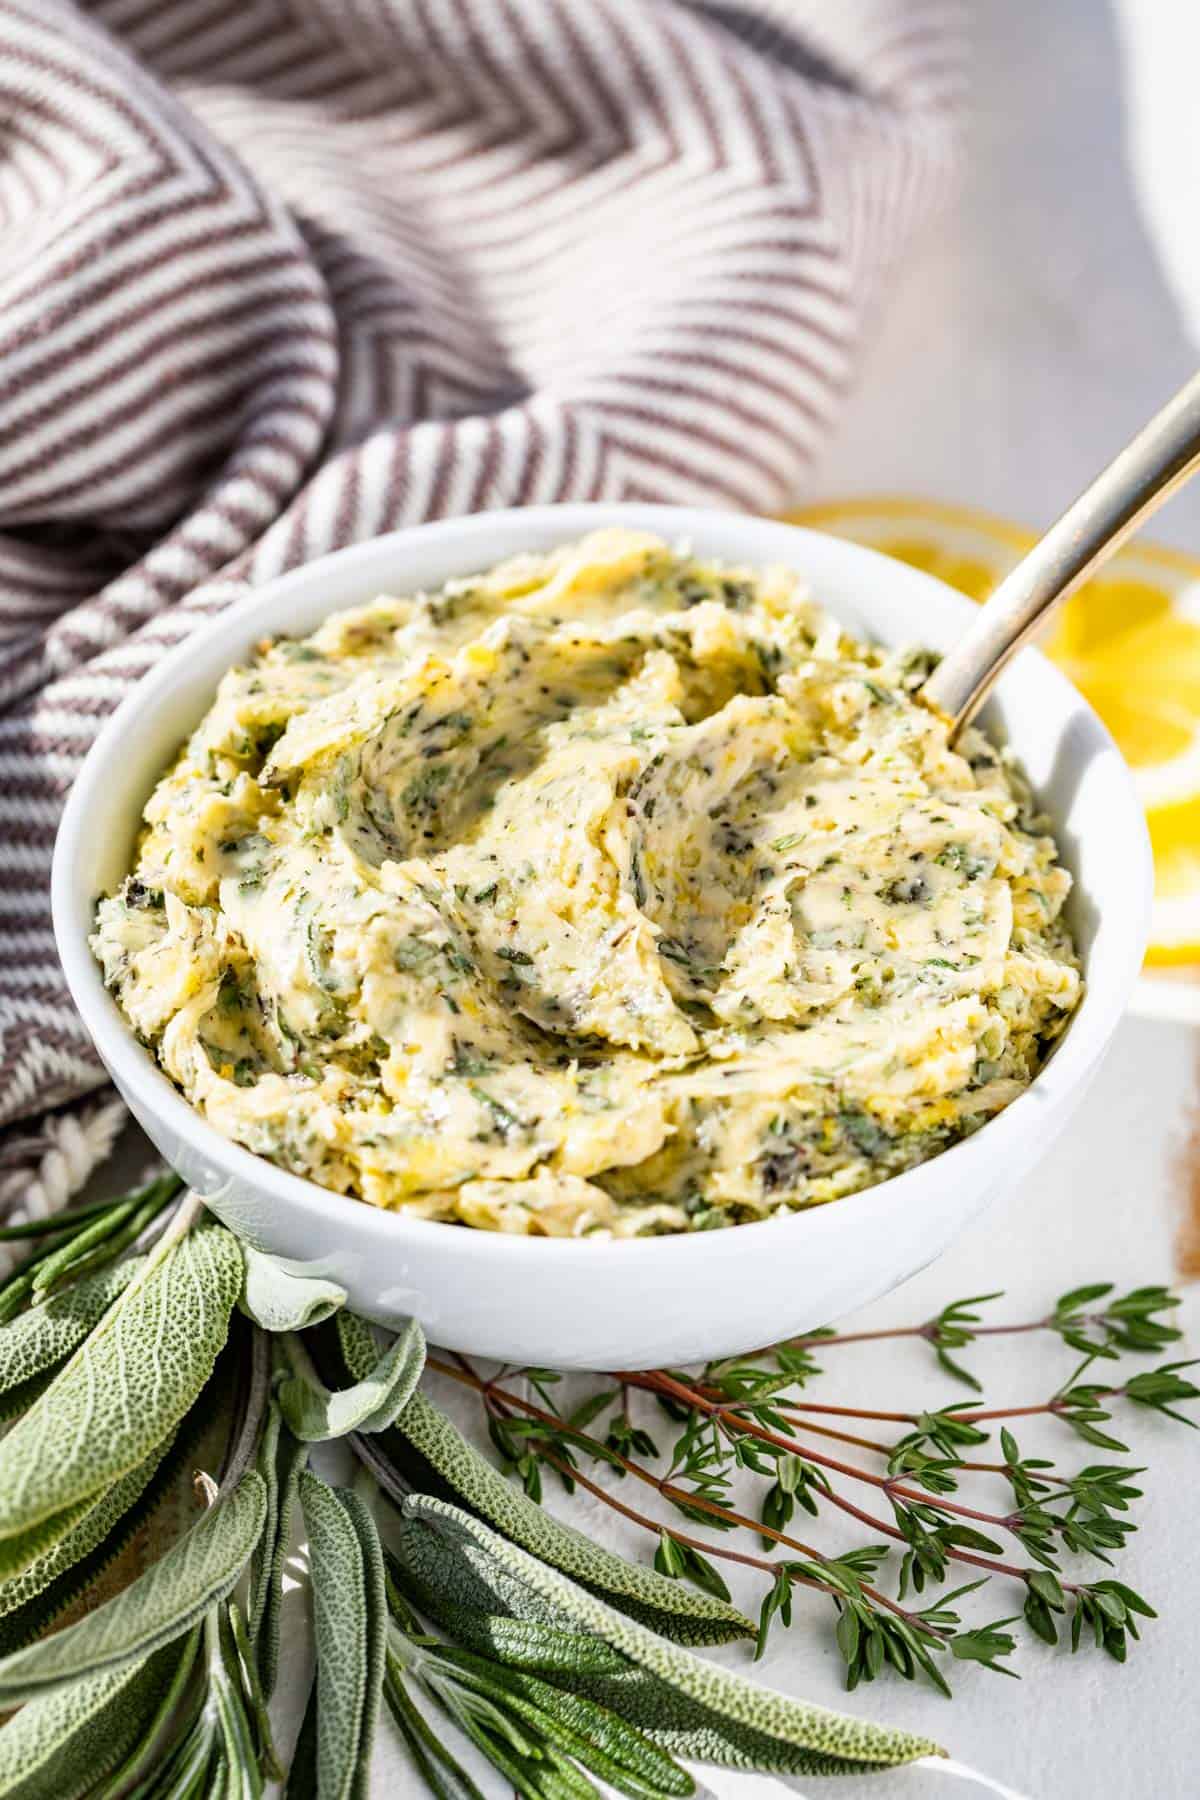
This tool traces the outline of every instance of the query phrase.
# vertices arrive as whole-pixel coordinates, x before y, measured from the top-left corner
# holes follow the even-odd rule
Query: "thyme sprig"
[[[837,1639],[851,1687],[889,1667],[949,1690],[936,1658],[945,1653],[1012,1674],[1000,1660],[1015,1649],[1010,1617],[980,1629],[965,1628],[953,1606],[978,1580],[914,1609],[907,1597],[944,1586],[956,1564],[1020,1585],[1024,1621],[1034,1635],[1054,1643],[1064,1622],[1072,1650],[1086,1637],[1120,1661],[1152,1607],[1116,1579],[1067,1579],[1064,1558],[1086,1558],[1110,1564],[1134,1531],[1141,1467],[1102,1461],[1064,1472],[1050,1458],[1024,1455],[1008,1423],[999,1425],[999,1460],[969,1454],[991,1441],[986,1425],[1040,1414],[1059,1420],[1089,1445],[1123,1454],[1128,1447],[1106,1427],[1119,1401],[1192,1425],[1180,1405],[1200,1397],[1181,1360],[1106,1385],[1084,1379],[1095,1363],[1162,1349],[1181,1335],[1165,1318],[1179,1301],[1159,1285],[1114,1297],[1113,1284],[1089,1284],[1062,1295],[1045,1315],[1015,1324],[980,1325],[976,1309],[999,1294],[956,1300],[922,1325],[874,1333],[813,1333],[752,1357],[710,1365],[697,1376],[678,1371],[614,1371],[604,1386],[564,1413],[553,1397],[558,1378],[544,1370],[522,1370],[487,1379],[462,1358],[429,1365],[480,1395],[491,1441],[533,1499],[541,1499],[543,1468],[553,1471],[569,1492],[578,1483],[655,1539],[654,1567],[712,1593],[728,1594],[718,1563],[757,1567],[771,1582],[762,1598],[757,1649],[762,1654],[773,1623],[790,1624],[795,1585],[825,1593],[837,1611]],[[849,1343],[914,1336],[930,1343],[942,1368],[979,1391],[975,1377],[948,1354],[984,1335],[1051,1331],[1084,1359],[1053,1394],[1035,1404],[997,1408],[950,1406],[917,1412],[819,1404],[798,1396],[822,1371],[814,1353]],[[796,1537],[789,1529],[799,1510],[815,1518],[826,1508],[838,1511],[883,1540],[835,1557]],[[651,1487],[676,1514],[718,1536],[698,1537],[628,1505],[580,1466],[588,1459]],[[1013,1503],[1003,1510],[966,1503],[961,1486],[989,1474],[1007,1482]],[[869,1437],[820,1422],[831,1417],[907,1426],[898,1438]],[[667,1450],[633,1400],[644,1395],[674,1427]],[[762,1485],[755,1519],[733,1502],[735,1485],[757,1477]],[[773,1558],[731,1547],[730,1533],[754,1533]],[[830,1452],[830,1439],[869,1452],[864,1462]],[[887,1510],[873,1510],[853,1495],[858,1486],[874,1490]],[[894,1593],[881,1584],[894,1545],[898,1559]],[[1027,1561],[1005,1559],[1006,1541]]]
[[[1116,1358],[1122,1351],[1152,1351],[1180,1338],[1180,1331],[1157,1316],[1178,1307],[1180,1298],[1161,1285],[1143,1286],[1113,1300],[1113,1283],[1096,1283],[1078,1287],[1060,1295],[1049,1312],[1030,1321],[984,1325],[974,1309],[1003,1297],[1000,1291],[951,1301],[933,1318],[913,1326],[840,1334],[827,1329],[786,1341],[772,1352],[781,1367],[819,1373],[810,1351],[858,1343],[907,1338],[921,1339],[932,1347],[941,1369],[979,1392],[979,1380],[948,1354],[988,1336],[1023,1334],[1045,1331],[1057,1334],[1065,1344],[1090,1357]]]

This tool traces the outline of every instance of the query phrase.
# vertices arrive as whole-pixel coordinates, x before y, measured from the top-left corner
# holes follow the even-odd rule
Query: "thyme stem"
[[[797,1349],[822,1349],[854,1343],[910,1338],[935,1341],[938,1328],[938,1320],[930,1320],[916,1326],[888,1328],[862,1332],[822,1335],[800,1336],[785,1341],[787,1347]],[[972,1325],[971,1336],[1021,1334],[1054,1328],[1054,1320],[1048,1315],[1035,1320],[986,1326]],[[1097,1323],[1102,1321],[1103,1314],[1081,1315],[1080,1323]]]
[[[893,1495],[976,1521],[1012,1531],[1010,1517],[972,1508],[910,1487],[889,1477],[879,1475],[833,1458],[795,1438],[788,1438],[740,1415],[717,1406],[698,1391],[660,1371],[649,1375],[624,1373],[618,1377],[651,1392],[663,1392],[712,1416],[718,1416],[722,1429],[749,1435],[824,1468]]]
[[[829,1560],[820,1550],[772,1527],[677,1486],[668,1476],[660,1477],[586,1433],[573,1431],[573,1438],[659,1493],[663,1498],[706,1513],[729,1524],[766,1537],[823,1565]],[[780,1565],[768,1559],[693,1537],[642,1514],[557,1456],[551,1449],[543,1448],[540,1455],[563,1477],[576,1482],[621,1515],[658,1536],[665,1528],[676,1541],[702,1553],[777,1575]],[[430,1354],[426,1365],[479,1393],[488,1407],[510,1407],[555,1429],[562,1428],[562,1419],[480,1375],[455,1352],[456,1369]],[[938,1636],[916,1616],[878,1590],[864,1583],[861,1591],[872,1600],[919,1629]],[[820,1580],[788,1571],[793,1580],[836,1597],[842,1590]]]

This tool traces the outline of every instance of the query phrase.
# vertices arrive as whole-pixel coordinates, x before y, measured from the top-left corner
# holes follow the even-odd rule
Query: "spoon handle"
[[[951,741],[974,714],[1011,658],[1054,608],[1115,551],[1139,525],[1200,468],[1200,373],[1196,374],[1138,433],[997,587],[959,642],[950,650],[919,692],[924,702],[952,723]]]

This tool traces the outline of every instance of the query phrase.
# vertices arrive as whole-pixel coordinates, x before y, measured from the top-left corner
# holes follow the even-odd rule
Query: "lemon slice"
[[[1070,598],[1043,634],[1042,647],[1063,668],[1107,724],[1131,766],[1146,808],[1155,862],[1155,900],[1147,965],[1160,979],[1142,985],[1141,1001],[1153,1011],[1190,1011],[1170,1003],[1165,976],[1200,984],[1200,559],[1134,543],[1115,556],[1103,573]],[[1028,530],[983,513],[900,497],[867,498],[801,509],[787,518],[841,535],[930,572],[976,600],[983,600],[1035,540]]]

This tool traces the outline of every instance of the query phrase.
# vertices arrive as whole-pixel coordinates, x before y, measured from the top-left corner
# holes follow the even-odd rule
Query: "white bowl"
[[[126,874],[140,812],[162,769],[209,706],[219,677],[266,634],[306,634],[330,613],[387,591],[406,592],[487,568],[515,551],[548,548],[600,525],[620,523],[688,541],[702,554],[761,566],[780,561],[804,573],[818,602],[877,639],[948,647],[971,617],[971,604],[925,574],[833,537],[737,514],[638,505],[575,505],[493,513],[412,528],[331,555],[266,585],[167,657],[137,687],[102,731],[83,765],[63,816],[53,867],[53,913],[58,946],[70,991],[121,1094],[164,1156],[224,1221],[257,1246],[343,1284],[354,1309],[386,1325],[415,1314],[434,1341],[485,1357],[566,1368],[649,1367],[741,1352],[820,1325],[884,1293],[930,1262],[1001,1189],[1012,1186],[1044,1154],[1086,1087],[1125,1007],[1141,963],[1148,923],[1152,867],[1143,815],[1127,768],[1104,727],[1065,678],[1037,653],[1025,651],[1005,675],[984,722],[1015,749],[1052,817],[1063,858],[1077,879],[1071,914],[1087,977],[1087,994],[1064,1037],[1029,1089],[978,1133],[916,1169],[828,1206],[730,1230],[642,1240],[601,1242],[507,1236],[407,1218],[323,1190],[222,1138],[182,1097],[135,1038],[106,990],[87,944],[95,899]]]

